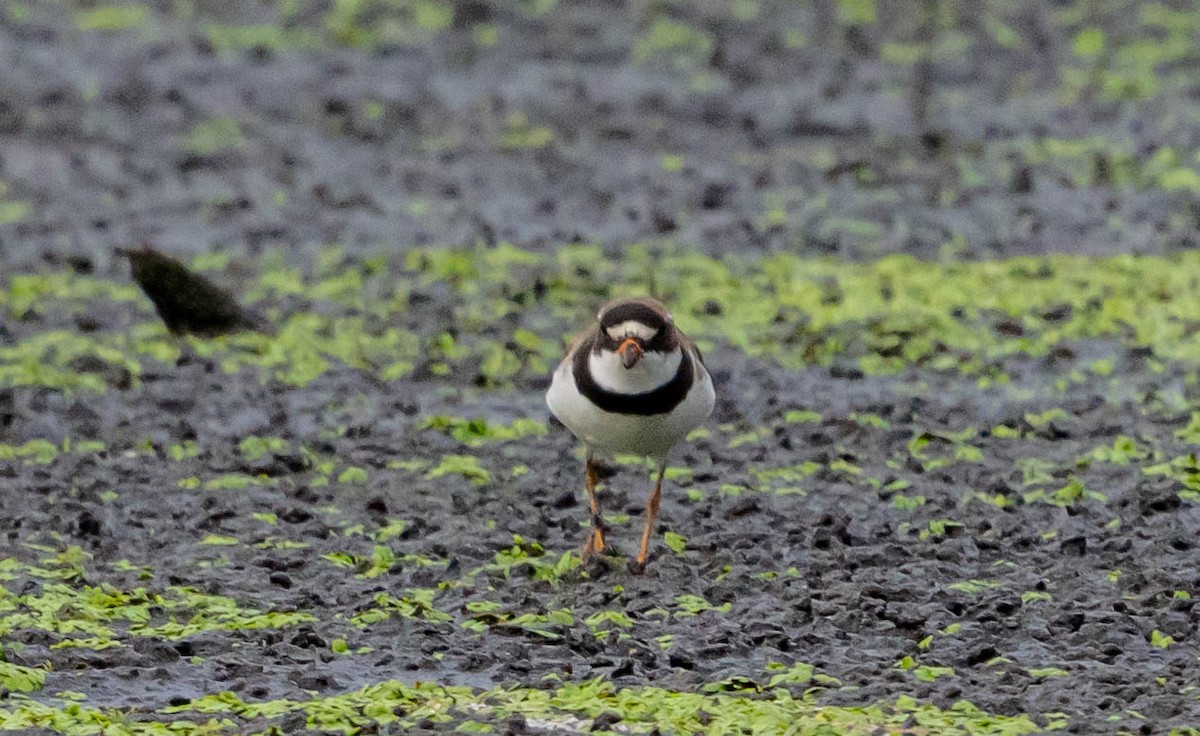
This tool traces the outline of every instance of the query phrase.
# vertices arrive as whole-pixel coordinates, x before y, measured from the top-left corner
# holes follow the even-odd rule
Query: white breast
[[[548,406],[557,418],[592,449],[600,452],[642,454],[663,462],[671,448],[702,423],[710,414],[715,404],[715,393],[711,378],[698,358],[692,355],[693,385],[683,400],[670,413],[647,416],[611,413],[601,410],[578,391],[574,380],[571,358],[565,359],[556,370],[546,398]],[[618,390],[602,383],[601,373],[592,368],[595,380],[610,390]],[[661,381],[645,390],[652,390],[665,381]],[[677,354],[674,359],[676,368],[680,359]],[[625,393],[642,393],[642,390],[629,391]],[[675,374],[671,370],[666,380]],[[620,371],[626,370],[617,362]]]

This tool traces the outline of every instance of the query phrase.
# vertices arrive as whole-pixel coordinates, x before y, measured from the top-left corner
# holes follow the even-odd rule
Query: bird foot
[[[603,555],[608,547],[602,534],[599,530],[593,529],[590,533],[582,551],[582,556],[585,560]]]

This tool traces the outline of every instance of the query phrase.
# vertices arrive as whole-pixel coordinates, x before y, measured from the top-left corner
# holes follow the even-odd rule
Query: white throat
[[[672,380],[679,369],[682,359],[682,349],[678,349],[669,353],[646,351],[641,360],[632,368],[626,369],[619,354],[611,351],[591,352],[588,359],[589,370],[595,382],[602,388],[612,392],[624,394],[635,394],[649,392]]]

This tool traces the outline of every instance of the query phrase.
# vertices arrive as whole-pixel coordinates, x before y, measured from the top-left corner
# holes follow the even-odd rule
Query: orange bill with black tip
[[[619,346],[617,351],[621,357],[623,366],[627,369],[631,369],[641,360],[643,351],[641,345],[635,338],[626,337]]]

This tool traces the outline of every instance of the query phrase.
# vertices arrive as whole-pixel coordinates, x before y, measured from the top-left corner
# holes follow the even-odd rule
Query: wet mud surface
[[[1162,252],[1195,246],[1196,63],[1194,5],[1183,2],[1140,10],[1135,2],[946,4],[931,23],[924,9],[870,2],[615,3],[347,2],[332,10],[321,3],[209,3],[97,5],[64,1],[21,4],[1,20],[0,138],[4,141],[2,235],[6,252],[76,254],[149,240],[174,253],[335,243],[361,248],[503,240],[542,249],[576,240],[614,245],[666,237],[711,251],[740,248],[860,257],[899,252],[987,257],[1055,251],[1090,253]]]
[[[599,678],[613,686],[765,699],[781,687],[833,710],[912,698],[948,712],[962,699],[986,713],[1080,733],[1163,733],[1200,725],[1200,594],[1196,360],[1177,350],[1198,324],[1178,289],[1158,299],[1171,312],[1158,332],[1132,318],[1103,327],[1104,307],[1065,289],[1032,308],[972,314],[969,294],[937,306],[937,317],[831,318],[858,273],[811,277],[825,297],[804,313],[778,287],[753,339],[719,321],[736,311],[730,276],[671,281],[677,274],[710,274],[735,251],[768,284],[776,251],[863,261],[886,254],[994,259],[1050,252],[1171,256],[1194,245],[1195,59],[1168,42],[1197,32],[1186,3],[1122,31],[1123,4],[998,3],[977,19],[961,10],[938,31],[882,5],[867,23],[837,3],[648,4],[627,15],[616,4],[427,4],[391,26],[368,9],[347,21],[323,6],[158,7],[106,17],[90,6],[35,4],[0,21],[0,119],[0,544],[0,660],[43,674],[8,673],[0,713],[56,708],[130,709],[140,723],[232,717],[216,730],[477,727],[520,733],[633,728],[650,721],[612,700],[571,722],[459,707],[392,723],[365,706],[326,724],[307,711],[256,712],[244,703],[330,699],[388,680],[532,693]],[[570,433],[550,422],[542,397],[561,341],[607,294],[662,291],[702,341],[720,396],[708,428],[675,452],[648,574],[577,559],[587,531],[581,456]],[[277,335],[199,340],[169,336],[110,248],[145,241],[190,259],[281,327]],[[614,458],[601,496],[620,552],[634,552],[651,475],[631,458]],[[1165,56],[1151,73],[1124,63],[1140,31]],[[1070,267],[1028,262],[1012,267],[1020,291]],[[910,270],[892,280],[882,267],[877,292],[905,294],[922,280]],[[229,690],[240,704],[206,710],[196,701]],[[443,247],[478,244],[453,261],[430,255]],[[499,263],[485,254],[499,241],[517,244]],[[982,717],[954,732],[989,733]],[[699,730],[723,716],[691,713]]]
[[[1189,370],[1117,341],[1062,343],[1052,355],[1003,359],[1007,383],[982,389],[978,378],[916,368],[881,377],[839,363],[789,370],[718,347],[708,351],[721,397],[708,431],[675,452],[649,572],[633,577],[621,560],[581,567],[576,553],[586,534],[581,455],[566,430],[550,426],[542,401],[546,374],[516,375],[504,389],[477,389],[480,364],[455,363],[446,377],[421,366],[397,381],[337,364],[301,388],[249,368],[227,374],[221,357],[199,354],[220,342],[191,341],[174,361],[145,360],[132,387],[116,375],[105,393],[21,387],[8,391],[2,514],[8,549],[6,641],[11,662],[51,665],[39,697],[81,692],[89,705],[154,709],[227,690],[247,702],[335,695],[383,680],[534,688],[601,677],[617,686],[754,694],[795,663],[812,666],[797,692],[816,686],[821,705],[858,705],[909,695],[947,709],[960,698],[996,715],[1028,714],[1044,727],[1065,715],[1077,733],[1120,727],[1158,732],[1195,723],[1197,500],[1188,482],[1196,438],[1187,408],[1197,392]],[[645,467],[619,457],[602,493],[618,549],[632,554],[651,477]],[[144,300],[91,309],[105,329],[154,330],[171,341]],[[443,302],[421,300],[400,320],[435,331],[423,310],[452,312],[461,292],[447,289]],[[55,320],[51,311],[12,323],[19,345]],[[31,439],[62,436],[74,443],[24,451]],[[378,277],[392,283],[416,277],[399,270]],[[553,298],[521,314],[554,311]],[[52,621],[86,621],[76,629]]]

